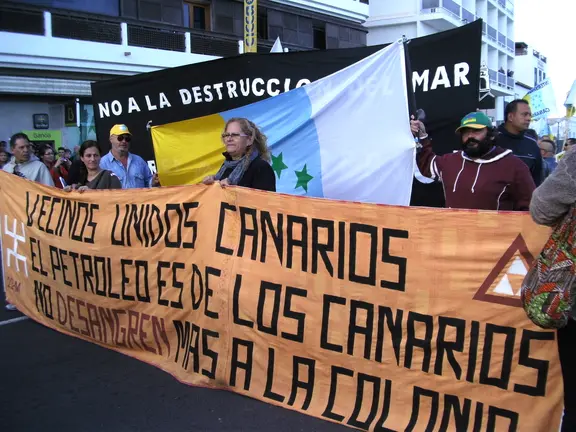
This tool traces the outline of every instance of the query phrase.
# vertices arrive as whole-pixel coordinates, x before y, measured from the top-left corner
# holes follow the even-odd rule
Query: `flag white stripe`
[[[316,127],[320,147],[322,174],[322,186],[325,197],[339,199],[400,205],[409,205],[414,168],[414,142],[410,129],[405,76],[404,47],[402,43],[394,43],[372,55],[322,80],[314,82],[305,87],[312,105],[312,118]]]

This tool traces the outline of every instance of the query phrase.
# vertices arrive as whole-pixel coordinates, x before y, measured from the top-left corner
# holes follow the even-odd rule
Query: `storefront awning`
[[[0,76],[0,93],[17,94],[42,95],[73,96],[91,96],[91,81],[61,79],[51,78],[27,77],[15,76]]]

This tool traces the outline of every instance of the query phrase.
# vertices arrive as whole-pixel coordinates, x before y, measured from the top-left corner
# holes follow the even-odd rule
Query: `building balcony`
[[[428,11],[431,13],[443,12],[447,12],[451,14],[455,17],[459,19],[461,18],[461,6],[451,0],[422,0],[422,11]]]
[[[491,89],[496,96],[508,96],[512,95],[515,87],[515,81],[513,77],[509,77],[505,74],[489,68],[489,78],[491,86]]]
[[[342,19],[354,21],[360,23],[366,21],[369,16],[369,0],[270,0],[270,1],[286,5],[309,10],[315,12],[333,16]]]
[[[509,0],[489,0],[491,3],[498,7],[504,12],[513,18],[514,16],[514,4]]]
[[[515,42],[512,40],[508,38],[507,37],[506,43],[507,49],[510,53],[514,54],[515,52]]]
[[[498,34],[497,30],[493,27],[489,25],[487,27],[487,33],[488,39],[495,43],[499,42],[498,41]]]
[[[462,10],[463,8],[452,0],[422,0],[421,9],[422,14],[421,17],[429,25],[433,28],[439,31],[449,30],[462,24]]]
[[[543,63],[547,63],[547,58],[538,51],[533,49],[533,56],[537,58],[543,62]]]
[[[515,52],[515,42],[508,38],[503,34],[497,31],[497,29],[489,25],[484,21],[483,24],[483,41],[487,43],[502,52],[506,53],[510,56],[514,56]],[[476,19],[481,19],[481,17],[476,17]]]
[[[492,69],[489,69],[489,78],[491,83],[498,83],[498,77],[497,79],[498,72]]]
[[[511,77],[507,77],[507,87],[508,89],[513,90],[515,86],[515,79]]]
[[[505,35],[499,32],[497,34],[498,43],[501,48],[506,48],[507,50],[507,39]]]
[[[470,23],[476,20],[476,18],[474,14],[463,7],[462,8],[461,13],[461,17],[464,22],[466,23]]]
[[[16,6],[1,4],[0,9],[0,68],[35,69],[96,74],[129,75],[205,61],[227,56],[237,55],[239,51],[239,37],[220,33],[105,16],[77,13],[64,10]],[[259,41],[259,51],[269,51],[274,41]],[[292,51],[307,49],[303,47],[283,44]]]

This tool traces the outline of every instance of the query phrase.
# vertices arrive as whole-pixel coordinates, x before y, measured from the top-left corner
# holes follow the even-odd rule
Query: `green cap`
[[[472,112],[465,116],[461,121],[461,126],[455,131],[458,132],[461,128],[483,129],[483,128],[492,127],[492,122],[488,116],[481,112]]]

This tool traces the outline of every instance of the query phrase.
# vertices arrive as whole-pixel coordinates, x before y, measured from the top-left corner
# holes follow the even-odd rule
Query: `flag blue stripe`
[[[277,177],[277,191],[297,195],[323,197],[320,146],[317,130],[312,117],[312,105],[305,88],[301,88],[249,105],[221,113],[225,121],[235,117],[242,117],[247,118],[255,123],[267,137],[269,147],[273,156],[278,157],[282,156],[283,163],[287,166]],[[307,192],[302,185],[296,187],[298,183],[297,172],[302,173],[304,167],[309,175],[313,177],[307,184]]]

